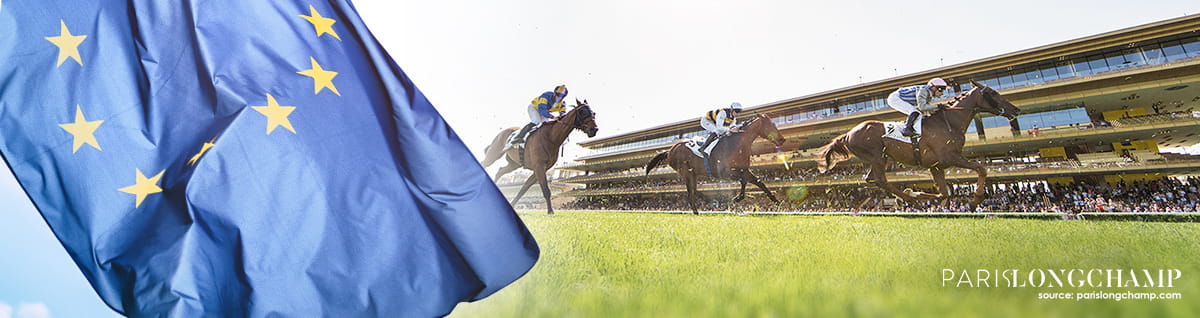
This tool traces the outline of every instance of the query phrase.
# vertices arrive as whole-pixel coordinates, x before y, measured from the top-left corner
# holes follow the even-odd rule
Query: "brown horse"
[[[985,167],[963,157],[962,150],[965,143],[965,133],[976,115],[982,111],[1005,117],[1012,121],[1018,114],[1020,110],[993,89],[972,80],[973,88],[955,97],[948,107],[933,112],[931,116],[922,119],[922,134],[918,142],[920,152],[919,163],[912,144],[885,137],[885,123],[878,121],[865,121],[821,148],[817,156],[819,172],[824,173],[840,162],[849,159],[851,154],[863,161],[868,170],[865,178],[866,182],[888,191],[911,204],[916,203],[916,198],[942,200],[942,204],[947,204],[949,190],[945,180],[945,169],[954,166],[972,170],[978,174],[977,187],[969,208],[973,211],[984,200],[987,173]],[[902,191],[887,182],[885,171],[890,159],[908,165],[929,169],[940,193],[934,194]]]
[[[747,182],[754,184],[774,202],[779,202],[768,188],[749,170],[751,152],[751,147],[755,138],[760,137],[773,142],[778,149],[785,141],[775,125],[766,115],[760,114],[742,126],[742,132],[734,133],[724,138],[715,146],[710,155],[713,177],[741,181],[741,191],[734,201],[741,201],[745,196],[745,190]],[[687,201],[694,214],[699,214],[695,202],[697,198],[697,183],[699,178],[707,175],[704,160],[684,145],[688,141],[679,141],[668,150],[655,155],[646,166],[646,174],[665,160],[679,175],[681,180],[686,184],[688,194]]]
[[[516,196],[512,199],[511,204],[515,204],[535,182],[540,184],[547,206],[548,214],[554,214],[550,198],[550,192],[546,172],[556,163],[560,147],[565,141],[573,129],[578,129],[593,138],[598,131],[594,119],[595,117],[586,100],[582,102],[576,100],[577,105],[572,109],[555,121],[545,123],[539,128],[527,136],[524,148],[524,165],[522,165],[521,150],[514,148],[506,148],[509,137],[516,129],[510,128],[502,130],[485,150],[484,167],[490,166],[502,156],[506,158],[507,164],[496,173],[495,180],[499,180],[501,176],[522,167],[532,170],[533,174],[528,178]]]

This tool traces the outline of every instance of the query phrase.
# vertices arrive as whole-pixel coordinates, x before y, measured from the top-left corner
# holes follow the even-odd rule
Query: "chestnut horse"
[[[972,80],[973,88],[955,97],[948,107],[941,109],[922,119],[922,134],[918,141],[920,156],[918,161],[912,144],[885,137],[885,126],[883,122],[871,120],[862,122],[848,132],[837,137],[819,150],[817,157],[819,172],[824,173],[852,155],[863,161],[868,170],[865,181],[892,193],[910,204],[916,203],[916,198],[942,200],[942,204],[947,204],[949,190],[945,180],[945,169],[954,166],[973,170],[978,176],[977,185],[970,208],[973,212],[984,199],[987,172],[983,165],[967,160],[962,154],[966,131],[976,115],[982,111],[1005,117],[1012,121],[1018,114],[1020,110],[993,89]],[[902,191],[887,182],[885,171],[890,160],[929,170],[940,192],[936,194]]]
[[[741,201],[745,196],[745,189],[747,182],[754,184],[774,202],[779,202],[768,188],[749,170],[752,143],[759,136],[774,143],[778,149],[785,141],[775,125],[766,115],[760,114],[742,126],[742,132],[730,134],[722,139],[711,152],[710,157],[713,177],[741,181],[741,191],[734,201]],[[688,194],[687,201],[694,214],[699,214],[695,202],[697,198],[697,183],[699,178],[707,175],[704,159],[698,156],[684,145],[687,141],[676,142],[669,150],[657,154],[646,166],[646,174],[665,160],[679,175],[681,180],[686,184]]]
[[[554,214],[550,198],[550,190],[546,173],[556,162],[558,158],[560,147],[574,129],[578,129],[593,138],[599,132],[594,120],[595,116],[586,101],[580,102],[576,100],[577,105],[557,120],[545,123],[534,132],[530,132],[526,139],[524,149],[524,164],[521,163],[521,150],[514,148],[506,148],[509,137],[517,128],[509,128],[502,130],[485,150],[485,158],[482,163],[485,168],[504,156],[508,163],[498,171],[495,177],[496,182],[503,175],[522,167],[532,170],[533,174],[528,178],[516,196],[512,199],[511,204],[515,205],[535,181],[540,184],[547,206],[547,214]]]

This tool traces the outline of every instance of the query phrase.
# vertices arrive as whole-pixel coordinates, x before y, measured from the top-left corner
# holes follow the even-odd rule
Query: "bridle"
[[[749,121],[740,126],[744,128],[750,126],[756,122],[762,119],[767,118],[767,116],[763,114],[759,114]],[[776,134],[772,134],[768,133],[766,139],[769,141],[774,142],[780,137]]]
[[[978,93],[983,95],[982,97],[989,108],[994,111],[996,115],[1008,118],[1008,113],[1005,108],[996,106],[998,104],[992,96],[985,90],[989,90],[992,88],[984,86],[985,87],[976,87],[971,90],[978,90]],[[965,109],[956,105],[954,106],[945,107],[946,110],[953,109]],[[980,107],[975,107],[975,112],[977,113],[981,110]]]
[[[590,128],[586,126],[586,121],[595,114],[590,110],[590,106],[586,105],[581,106],[577,106],[574,111],[576,112],[573,120],[570,126],[574,129],[578,129],[585,132]]]
[[[996,115],[1003,116],[1001,117],[1009,118],[1007,111],[1004,107],[998,107],[998,102],[988,92],[984,92],[984,96],[985,102],[989,104],[992,109],[997,110]],[[986,88],[989,89],[991,88]]]

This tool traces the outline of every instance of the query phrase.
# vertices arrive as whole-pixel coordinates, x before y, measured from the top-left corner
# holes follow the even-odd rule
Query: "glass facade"
[[[1019,115],[1017,119],[1020,129],[1029,129],[1035,127],[1043,128],[1050,127],[1077,124],[1090,123],[1091,121],[1086,109],[1082,108],[1074,108],[1063,110],[1053,111],[1022,115]],[[984,127],[995,127],[993,126],[986,126],[986,122]],[[1007,125],[1006,121],[1003,125]]]
[[[1200,56],[1200,37],[1193,32],[1169,36],[1155,40],[1139,42],[1135,48],[1125,45],[1027,63],[999,69],[954,77],[965,79],[974,79],[997,90],[1045,83],[1051,81],[1091,75],[1138,66],[1162,64],[1182,59]],[[888,108],[885,99],[890,90],[873,93],[882,97],[840,104],[827,108],[772,118],[777,126],[782,126],[879,110]],[[1036,123],[1040,127],[1057,126],[1050,123],[1083,123],[1088,121],[1086,111],[1081,110],[1082,116],[1074,110],[1022,115],[1019,119],[1023,129]],[[674,143],[681,136],[670,136],[616,145],[596,148],[588,154],[609,153],[638,148],[660,146]],[[1009,124],[1006,119],[998,117],[983,118],[985,129]],[[970,88],[968,83],[958,83],[955,91],[948,90],[942,98],[948,97]],[[703,135],[702,129],[682,135],[683,139]]]
[[[1008,119],[1003,117],[995,116],[986,117],[982,118],[982,124],[985,129],[989,128],[1004,127],[1010,126]]]

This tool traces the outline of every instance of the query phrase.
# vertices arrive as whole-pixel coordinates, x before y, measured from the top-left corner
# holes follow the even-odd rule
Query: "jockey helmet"
[[[948,83],[944,80],[940,78],[934,78],[930,80],[929,80],[927,85],[929,86],[933,86],[948,87]]]
[[[560,85],[554,88],[554,94],[560,98],[567,96],[568,92],[567,87],[564,85]]]
[[[742,105],[738,102],[734,102],[730,104],[729,109],[740,112],[741,110],[742,112]]]

